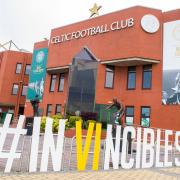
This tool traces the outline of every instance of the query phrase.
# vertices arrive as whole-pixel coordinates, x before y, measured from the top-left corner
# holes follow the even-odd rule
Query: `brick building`
[[[70,112],[74,112],[78,110],[82,112],[98,112],[100,121],[110,121],[112,113],[105,110],[107,103],[115,97],[125,105],[126,111],[124,118],[124,123],[140,125],[147,127],[158,127],[179,130],[180,126],[180,122],[179,118],[180,112],[180,107],[179,103],[167,104],[162,102],[163,80],[163,43],[164,33],[163,29],[164,23],[175,22],[179,23],[180,17],[180,9],[164,13],[160,10],[138,6],[133,7],[101,16],[58,28],[52,30],[48,50],[47,72],[45,84],[44,95],[40,105],[43,115],[48,115],[66,111]],[[27,100],[26,105],[25,114],[29,117],[32,113],[32,108]],[[35,44],[35,49],[40,48],[47,47],[47,42],[40,42]],[[179,95],[177,93],[177,100]]]
[[[0,53],[0,122],[2,123],[6,114],[6,113],[10,113],[14,114],[14,117],[16,117],[20,114],[24,114],[24,108],[26,99],[27,87],[28,87],[29,75],[31,67],[31,62],[32,54],[23,52],[7,50]]]

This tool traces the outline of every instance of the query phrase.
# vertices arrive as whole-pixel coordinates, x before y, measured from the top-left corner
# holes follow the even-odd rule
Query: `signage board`
[[[40,101],[42,98],[44,90],[44,85],[46,74],[46,66],[47,62],[48,50],[47,48],[44,48],[40,49],[34,50],[32,60],[32,62],[30,76],[28,88],[27,97],[28,100],[32,100],[34,99],[37,94]]]
[[[174,104],[176,105],[180,105],[180,20],[176,20],[178,21],[175,21],[164,23],[164,27],[163,46],[163,86],[162,99],[162,103],[165,105],[170,105]]]
[[[122,30],[126,28],[130,28],[130,27],[134,26],[134,18],[130,18],[123,20],[115,21],[110,24],[103,24],[98,26],[90,27],[86,29],[83,29],[72,32],[63,33],[57,36],[53,36],[51,39],[51,43],[54,44],[62,43],[66,41],[70,41],[74,39],[79,39],[90,36],[94,36],[94,35],[107,33],[111,31],[115,31]]]

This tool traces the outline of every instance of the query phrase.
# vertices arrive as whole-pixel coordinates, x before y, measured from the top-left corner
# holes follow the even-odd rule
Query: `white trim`
[[[132,61],[139,61],[143,62],[156,63],[160,63],[160,61],[158,60],[148,59],[142,58],[138,58],[134,57],[136,58],[131,58],[119,59],[113,60],[101,61],[101,64],[107,64],[118,63]]]
[[[47,68],[48,73],[50,71],[58,70],[69,69],[69,65],[67,66],[63,66],[51,68]]]

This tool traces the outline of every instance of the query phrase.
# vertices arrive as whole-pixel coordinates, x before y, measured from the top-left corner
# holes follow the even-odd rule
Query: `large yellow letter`
[[[96,126],[96,131],[95,140],[94,153],[93,166],[93,170],[98,170],[99,162],[99,157],[100,149],[101,135],[101,123],[97,123]]]
[[[82,152],[82,134],[81,121],[77,121],[76,124],[76,137],[77,155],[77,164],[78,170],[85,170],[87,160],[88,156],[88,154],[90,147],[92,136],[93,135],[94,123],[89,123],[89,125],[86,140],[84,150],[84,152]],[[94,155],[93,166],[93,170],[97,170],[98,168],[99,154],[100,150],[100,146],[101,130],[101,124],[97,123],[96,128],[96,135],[95,140]]]

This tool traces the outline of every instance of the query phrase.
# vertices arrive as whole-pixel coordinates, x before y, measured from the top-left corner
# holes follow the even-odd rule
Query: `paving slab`
[[[45,180],[43,179],[52,180],[77,180],[81,179],[86,180],[101,180],[99,179],[107,180],[114,180],[118,179],[123,180],[136,180],[134,179],[141,180],[180,180],[180,168],[173,168],[159,169],[151,168],[153,169],[149,169],[129,170],[124,170],[94,171],[78,172],[74,171],[68,172],[59,172],[39,173],[26,173],[6,174],[1,174],[0,177],[1,180]]]

